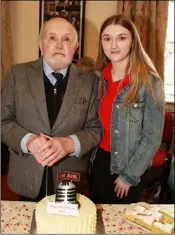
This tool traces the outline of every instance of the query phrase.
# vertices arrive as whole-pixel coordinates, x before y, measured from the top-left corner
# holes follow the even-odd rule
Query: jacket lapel
[[[34,64],[30,64],[30,74],[27,78],[30,86],[32,95],[36,105],[37,111],[39,113],[41,120],[47,131],[49,134],[51,131],[48,115],[47,108],[44,84],[43,71],[42,56],[40,59],[34,62],[32,63]]]
[[[55,131],[59,124],[60,125],[62,123],[68,114],[70,110],[74,104],[79,93],[79,91],[82,85],[83,80],[82,79],[79,73],[79,72],[78,68],[74,65],[71,65],[70,69],[68,82],[64,97],[61,107],[56,120],[53,127],[53,131]]]

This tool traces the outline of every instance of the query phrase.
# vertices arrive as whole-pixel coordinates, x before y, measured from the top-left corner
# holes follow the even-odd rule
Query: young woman
[[[131,20],[122,15],[114,15],[107,19],[103,24],[100,31],[99,50],[98,57],[96,63],[98,70],[102,71],[99,89],[99,113],[101,122],[104,130],[102,139],[97,150],[93,153],[89,196],[96,203],[105,203],[109,204],[122,203],[129,203],[139,201],[140,195],[145,185],[144,175],[149,166],[154,155],[160,145],[164,119],[164,98],[162,82],[151,60],[144,50],[142,45],[136,28]]]

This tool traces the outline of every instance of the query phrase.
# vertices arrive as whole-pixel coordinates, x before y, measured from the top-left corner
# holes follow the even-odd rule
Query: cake
[[[86,197],[84,195],[78,194],[77,195],[77,199],[80,204],[79,213],[78,217],[63,215],[46,214],[46,207],[47,201],[51,201],[54,202],[55,200],[55,195],[50,196],[46,197],[38,203],[37,202],[35,213],[36,222],[37,234],[92,234],[96,233],[96,207],[94,203]]]
[[[56,202],[60,201],[63,203],[75,203],[73,197],[68,194],[67,196],[63,196],[60,191],[62,191],[59,189],[61,188],[57,189],[57,193],[58,194],[45,197],[44,199],[37,203],[35,211],[36,225],[37,234],[88,234],[92,234],[96,233],[96,225],[97,221],[96,208],[95,204],[89,199],[83,195],[79,194],[76,194],[76,201],[81,205],[78,209],[78,216],[61,215],[53,214],[48,214],[46,211],[47,207],[47,203],[48,201],[52,202]]]
[[[131,206],[130,207],[130,208],[126,210],[124,214],[124,218],[141,226],[155,233],[160,234],[174,234],[174,206],[172,205],[168,205],[167,207],[145,204],[140,204],[138,203]]]
[[[173,223],[174,221],[174,208],[167,206],[162,206],[160,209],[160,211],[163,215],[163,219],[168,223]]]

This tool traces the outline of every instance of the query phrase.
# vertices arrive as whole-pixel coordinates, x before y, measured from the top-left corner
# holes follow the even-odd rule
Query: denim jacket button
[[[118,130],[114,130],[114,133],[118,133]]]
[[[121,107],[118,105],[116,105],[116,108],[119,109]]]
[[[119,154],[117,153],[119,152],[114,152],[115,155]]]
[[[138,105],[136,102],[134,105],[135,109]]]

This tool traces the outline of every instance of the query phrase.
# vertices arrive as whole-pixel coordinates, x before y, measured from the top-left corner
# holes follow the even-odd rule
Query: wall
[[[117,7],[117,2],[115,1],[87,1],[86,4],[85,26],[85,40],[84,51],[84,55],[89,56],[95,59],[96,59],[98,48],[98,34],[101,26],[104,20],[111,15],[116,13]]]
[[[14,63],[19,63],[37,59],[38,57],[38,45],[39,21],[39,1],[10,1],[10,5],[12,36],[13,47],[14,59]]]
[[[39,1],[10,1],[11,20],[12,30],[12,36],[14,56],[14,62],[19,63],[27,61],[34,60],[38,58],[38,44],[39,22]],[[95,59],[97,55],[97,51],[98,35],[99,29],[103,21],[110,15],[115,14],[116,10],[116,5],[117,5],[116,1],[87,1],[86,4],[85,27],[85,31],[84,40],[85,40],[84,47],[84,55],[89,56]]]

